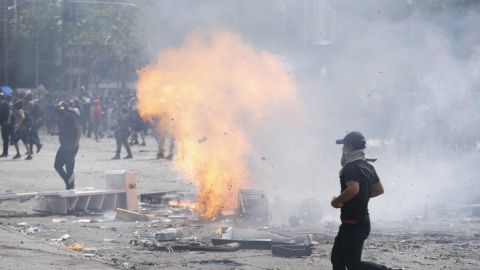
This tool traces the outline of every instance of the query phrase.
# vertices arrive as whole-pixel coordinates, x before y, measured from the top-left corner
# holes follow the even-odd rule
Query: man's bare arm
[[[382,184],[380,183],[382,182],[378,182],[372,185],[372,189],[370,197],[373,198],[383,194],[384,193],[384,189]]]
[[[347,202],[353,198],[358,194],[360,189],[359,185],[360,184],[356,181],[351,180],[346,182],[346,189],[337,197],[333,197],[335,198],[331,201],[331,205],[335,208],[341,208],[345,202]]]

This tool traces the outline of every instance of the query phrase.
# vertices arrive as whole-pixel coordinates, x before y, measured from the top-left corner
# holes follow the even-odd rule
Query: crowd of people
[[[26,160],[31,160],[35,153],[41,152],[42,146],[39,131],[43,129],[47,135],[58,135],[61,128],[61,114],[59,110],[59,104],[63,102],[61,106],[77,112],[79,117],[68,121],[78,121],[83,136],[93,139],[99,142],[106,137],[116,138],[116,150],[112,160],[121,159],[121,149],[125,147],[126,155],[122,158],[127,159],[134,158],[130,147],[133,145],[146,146],[145,137],[149,130],[156,139],[158,147],[157,158],[173,159],[174,140],[170,138],[169,151],[165,155],[166,134],[160,134],[155,127],[156,123],[150,123],[143,120],[138,111],[134,94],[127,92],[115,93],[107,92],[102,95],[93,96],[83,88],[74,95],[43,90],[32,92],[19,91],[9,95],[0,94],[0,122],[3,145],[2,158],[9,157],[9,151],[12,146],[16,150],[13,159],[23,158],[20,148],[20,143],[24,144]]]

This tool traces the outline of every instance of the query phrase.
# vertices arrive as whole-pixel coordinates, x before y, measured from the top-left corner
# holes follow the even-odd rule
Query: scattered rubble
[[[144,214],[142,214],[138,212],[128,210],[120,208],[118,208],[114,211],[116,211],[116,215],[115,219],[121,221],[148,221],[150,217]]]
[[[49,240],[50,243],[55,244],[60,244],[67,239],[69,239],[71,236],[69,234],[65,234],[63,235],[59,238],[54,238]]]

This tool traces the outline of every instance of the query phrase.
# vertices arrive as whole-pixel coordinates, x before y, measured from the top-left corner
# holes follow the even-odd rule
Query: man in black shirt
[[[3,142],[3,149],[2,153],[0,157],[7,157],[8,155],[8,151],[10,140],[10,136],[12,127],[11,123],[12,115],[12,110],[9,103],[3,93],[0,92],[0,118],[1,134]]]
[[[54,167],[55,169],[65,182],[67,190],[74,189],[75,183],[74,170],[75,162],[75,158],[79,148],[79,142],[81,134],[81,128],[79,122],[80,112],[75,108],[69,107],[67,103],[62,101],[57,106],[60,115],[58,124],[60,147],[57,152],[55,159]]]
[[[364,242],[370,233],[370,222],[368,210],[368,205],[369,199],[383,194],[383,187],[378,177],[374,168],[365,158],[366,139],[360,132],[352,132],[346,135],[344,139],[337,140],[336,144],[343,144],[343,153],[341,161],[342,168],[340,172],[340,177],[341,193],[338,197],[334,197],[331,202],[332,207],[337,208],[341,208],[341,224],[332,249],[331,260],[333,266],[333,270],[345,270],[392,269],[374,263],[361,261],[361,256]]]

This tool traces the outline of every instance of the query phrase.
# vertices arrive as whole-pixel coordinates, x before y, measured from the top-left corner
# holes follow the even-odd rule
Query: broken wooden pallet
[[[78,211],[86,211],[101,212],[118,208],[127,208],[127,195],[125,190],[100,190],[88,191],[74,190],[72,191],[59,191],[35,197],[32,201],[32,208],[34,211],[47,212],[54,214],[66,214]]]

